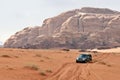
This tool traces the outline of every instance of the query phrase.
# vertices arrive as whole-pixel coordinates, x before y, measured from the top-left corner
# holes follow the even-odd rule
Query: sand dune
[[[119,80],[120,78],[119,73],[120,75],[120,66],[119,62],[120,58],[120,54],[112,53],[91,53],[93,57],[93,61],[90,63],[75,63],[75,61],[76,57],[82,52],[78,52],[78,50],[62,51],[64,50],[41,50],[27,49],[29,50],[21,49],[8,49],[0,48],[0,80]]]
[[[116,48],[108,49],[97,50],[99,49],[94,49],[91,51],[95,51],[108,53],[120,53],[120,47]]]
[[[117,68],[118,69],[113,69],[116,67],[112,67],[114,66],[109,62],[105,60],[110,60],[111,62],[110,58],[114,56],[115,57],[113,54],[102,54],[96,57],[94,55],[94,62],[92,63],[83,64],[69,63],[63,64],[60,69],[59,69],[52,75],[47,79],[45,80],[112,80],[116,79],[114,80],[119,80],[119,77],[120,79],[118,72],[119,74],[120,70]],[[116,77],[116,78],[114,77],[115,75]]]

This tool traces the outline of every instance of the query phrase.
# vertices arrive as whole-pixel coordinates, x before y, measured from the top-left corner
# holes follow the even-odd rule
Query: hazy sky
[[[0,0],[0,41],[2,41],[3,42],[13,34],[16,32],[21,30],[26,27],[30,26],[34,26],[38,25],[39,26],[41,25],[43,20],[49,17],[52,17],[57,15],[65,11],[66,11],[83,7],[95,7],[104,8],[108,8],[120,11],[120,0]]]

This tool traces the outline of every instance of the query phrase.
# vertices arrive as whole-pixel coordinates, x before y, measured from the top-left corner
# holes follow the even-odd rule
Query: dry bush
[[[98,51],[89,51],[93,53],[98,53]]]
[[[14,56],[15,58],[19,58],[19,56]]]
[[[42,55],[40,54],[36,54],[35,57],[42,57]]]
[[[40,62],[44,62],[44,60],[40,60]]]
[[[46,76],[46,74],[47,73],[43,72],[38,73],[43,76]]]
[[[91,51],[94,53],[98,53],[98,51]]]
[[[43,57],[46,59],[51,59],[49,57],[45,56]]]
[[[70,51],[70,49],[61,49],[64,51]]]
[[[87,50],[85,49],[80,49],[79,52],[87,52]]]
[[[14,68],[10,68],[12,67],[8,68],[8,70],[14,70]]]
[[[11,58],[11,56],[7,55],[1,55],[1,57]]]
[[[27,65],[23,67],[26,68],[33,70],[39,70],[39,67],[37,65],[31,64],[32,65]]]
[[[47,71],[45,72],[52,73],[52,70],[45,70]]]

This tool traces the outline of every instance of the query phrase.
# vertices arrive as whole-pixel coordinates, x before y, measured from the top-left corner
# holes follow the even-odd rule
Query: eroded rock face
[[[39,26],[31,28],[29,27],[22,30],[13,35],[5,42],[4,47],[15,48],[63,48],[61,47],[68,48],[97,48],[103,46],[107,47],[111,47],[120,46],[120,12],[111,10],[109,9],[93,8],[86,7],[66,12],[65,12],[55,17],[44,20],[43,24],[41,27]]]

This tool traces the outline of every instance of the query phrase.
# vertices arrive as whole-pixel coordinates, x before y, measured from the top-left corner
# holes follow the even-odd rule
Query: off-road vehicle
[[[76,59],[76,63],[86,63],[92,61],[92,55],[90,54],[83,53],[85,54],[80,54]]]

